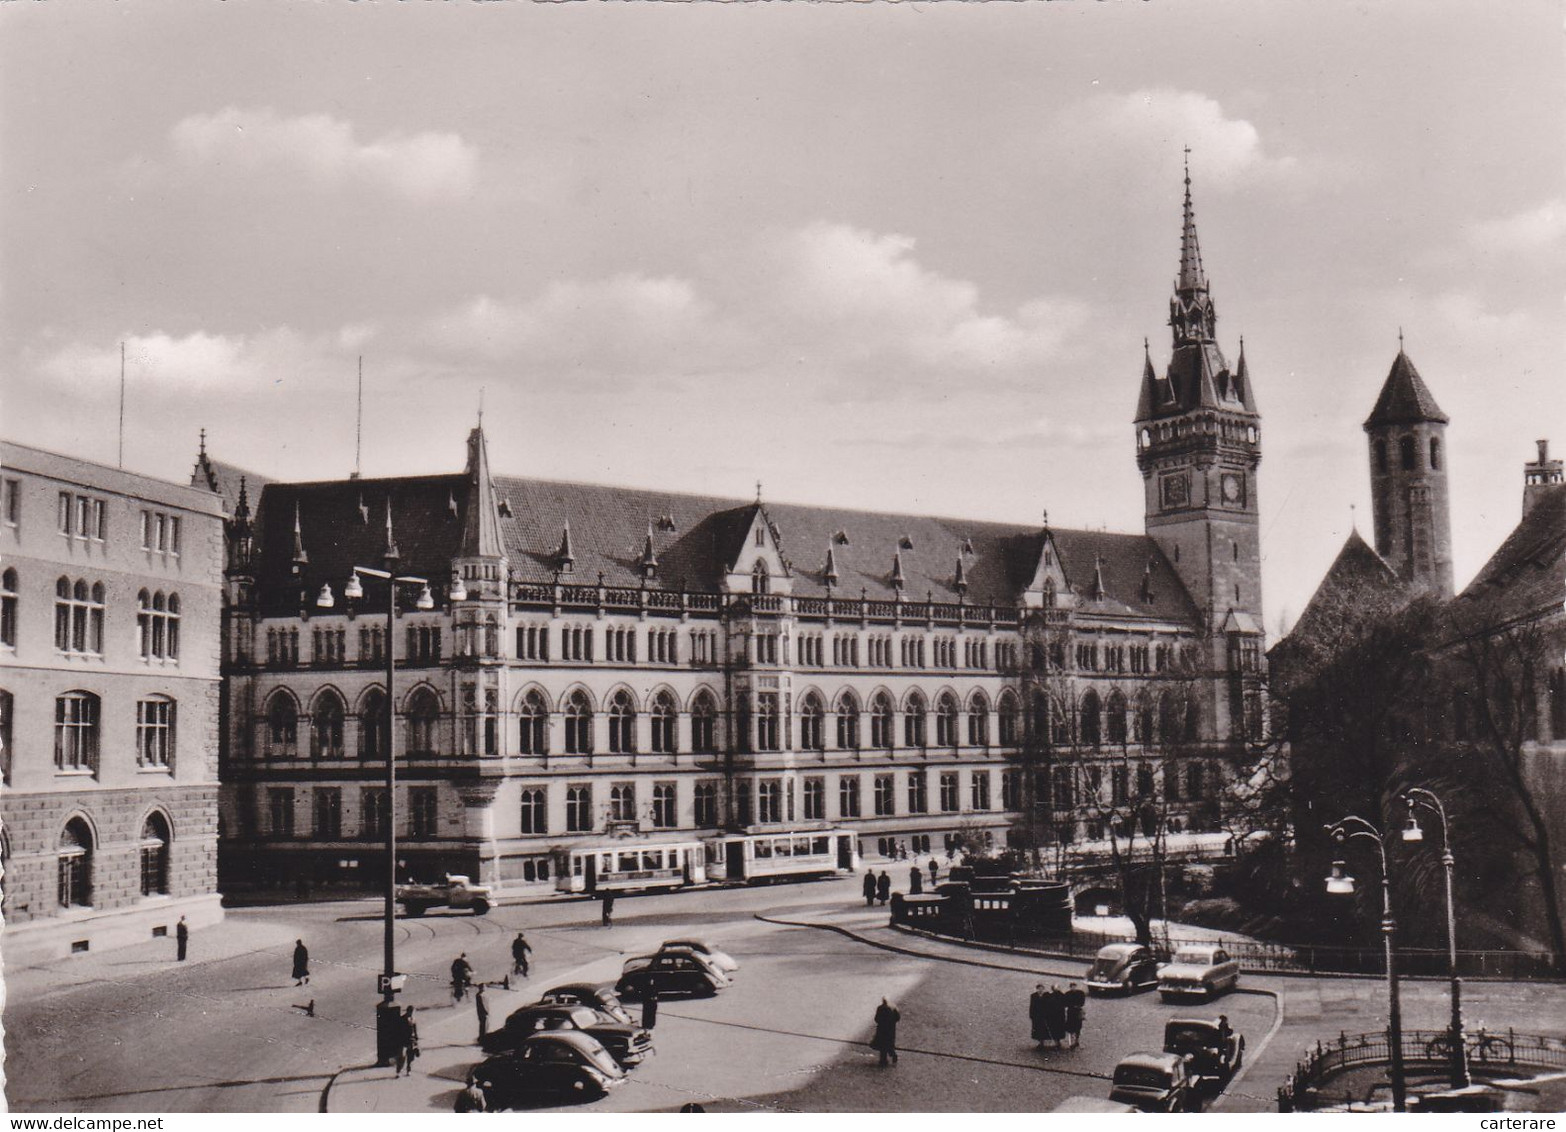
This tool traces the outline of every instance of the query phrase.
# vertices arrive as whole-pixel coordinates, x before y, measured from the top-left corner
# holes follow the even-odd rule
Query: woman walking
[[[310,980],[309,963],[309,954],[308,950],[301,940],[297,940],[293,955],[292,977],[296,978],[296,986],[308,984]]]
[[[874,1014],[875,1032],[870,1044],[872,1049],[878,1050],[880,1058],[879,1064],[884,1067],[890,1062],[895,1065],[899,1059],[896,1044],[896,1028],[900,1018],[900,1013],[884,996]]]

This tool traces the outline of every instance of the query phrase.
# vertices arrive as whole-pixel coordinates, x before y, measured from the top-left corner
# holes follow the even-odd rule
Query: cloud
[[[1510,253],[1558,255],[1561,243],[1566,242],[1566,199],[1555,198],[1535,208],[1475,224],[1469,231],[1470,243],[1483,250]]]
[[[383,188],[414,202],[467,197],[474,187],[478,151],[456,134],[425,132],[408,135],[391,134],[367,143],[356,139],[353,124],[321,113],[284,117],[267,108],[249,109],[229,107],[215,113],[190,115],[170,130],[169,141],[177,167],[187,171],[218,170],[250,178],[272,176],[302,180],[324,190],[370,186]]]
[[[1122,94],[1101,94],[1063,109],[1056,117],[1049,137],[1075,159],[1090,163],[1100,171],[1110,154],[1119,154],[1115,162],[1134,165],[1145,176],[1161,177],[1183,147],[1189,146],[1203,183],[1217,189],[1237,181],[1283,176],[1295,171],[1297,164],[1293,157],[1273,157],[1265,151],[1260,131],[1249,120],[1229,116],[1218,101],[1199,92],[1151,87]]]

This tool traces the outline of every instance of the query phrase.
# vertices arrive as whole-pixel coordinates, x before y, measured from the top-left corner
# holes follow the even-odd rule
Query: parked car
[[[660,952],[665,953],[682,950],[694,952],[725,973],[730,974],[739,970],[739,963],[725,952],[713,946],[707,940],[696,938],[665,940],[660,947]]]
[[[1130,993],[1151,988],[1158,984],[1160,964],[1150,948],[1134,943],[1114,943],[1101,948],[1086,974],[1085,982],[1090,994],[1119,993]]]
[[[712,996],[731,983],[725,974],[693,952],[672,952],[634,957],[625,963],[616,990],[621,996],[640,999],[650,981],[655,979],[659,995],[686,994],[703,997]]]
[[[1176,1053],[1132,1053],[1120,1060],[1113,1073],[1110,1100],[1130,1105],[1142,1111],[1159,1112],[1177,1112],[1189,1109],[1193,1099],[1192,1082],[1185,1058]]]
[[[515,1049],[489,1058],[473,1070],[490,1111],[572,1099],[593,1100],[624,1083],[627,1074],[595,1038],[578,1030],[564,1030],[534,1034]]]
[[[1237,985],[1240,975],[1238,962],[1231,958],[1224,948],[1215,944],[1188,944],[1177,949],[1172,961],[1159,972],[1158,989],[1164,1000],[1186,997],[1210,998],[1233,989]]]
[[[1134,1106],[1102,1098],[1083,1096],[1071,1096],[1056,1105],[1052,1112],[1093,1113],[1135,1113],[1141,1111]]]
[[[1166,1021],[1164,1035],[1164,1052],[1185,1056],[1189,1071],[1193,1076],[1227,1080],[1239,1069],[1243,1061],[1245,1039],[1230,1028],[1226,1019],[1204,1019],[1177,1018]]]
[[[487,1052],[498,1052],[517,1047],[535,1033],[574,1029],[592,1035],[622,1066],[629,1067],[640,1063],[653,1049],[652,1035],[642,1027],[617,1021],[584,1005],[555,1005],[537,1004],[520,1008],[509,1015],[503,1026],[485,1036],[480,1043]]]
[[[552,988],[541,996],[539,1003],[553,1005],[585,1005],[620,1022],[629,1024],[635,1021],[623,1005],[612,984],[582,983],[571,983]]]

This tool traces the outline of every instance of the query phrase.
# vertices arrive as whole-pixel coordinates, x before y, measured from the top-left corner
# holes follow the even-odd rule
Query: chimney
[[[1550,487],[1566,482],[1566,472],[1560,459],[1550,460],[1547,439],[1539,439],[1537,443],[1538,461],[1525,464],[1525,483],[1523,503],[1523,516],[1527,515]]]

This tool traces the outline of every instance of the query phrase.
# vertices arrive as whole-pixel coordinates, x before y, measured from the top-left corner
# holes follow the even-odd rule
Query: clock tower
[[[1187,165],[1179,271],[1169,309],[1174,351],[1162,377],[1146,354],[1135,426],[1137,459],[1145,484],[1145,528],[1172,564],[1200,613],[1206,633],[1261,633],[1262,617],[1256,471],[1260,460],[1260,417],[1254,401],[1242,340],[1236,366],[1231,371],[1216,341],[1216,316],[1199,248]]]

